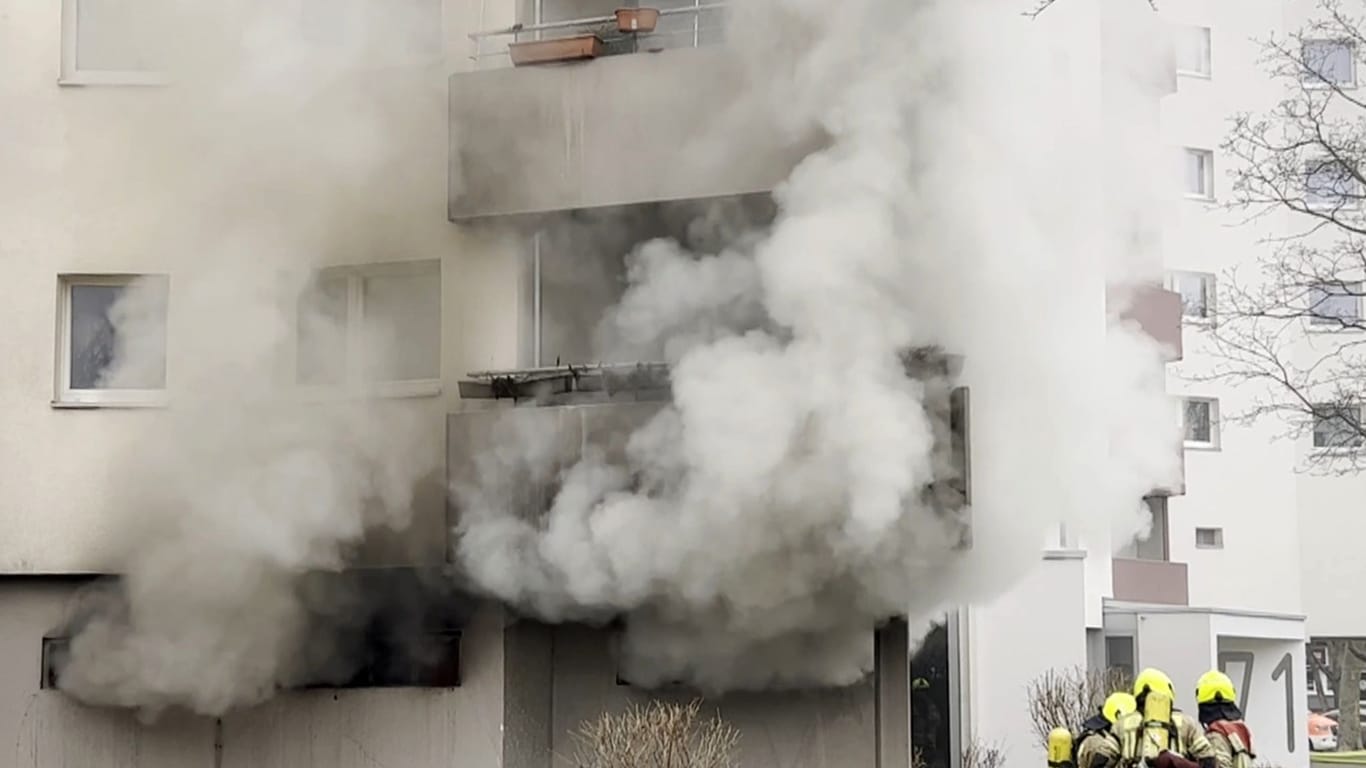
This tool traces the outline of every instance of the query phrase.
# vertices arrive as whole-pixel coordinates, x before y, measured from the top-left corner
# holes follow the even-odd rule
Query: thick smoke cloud
[[[682,678],[712,688],[853,682],[870,663],[869,628],[889,614],[931,615],[944,606],[997,594],[1036,559],[1050,527],[1065,521],[1102,542],[1141,528],[1137,498],[1175,470],[1174,436],[1150,425],[1171,423],[1155,349],[1121,327],[1106,344],[1103,267],[1143,256],[1110,225],[1113,213],[1076,193],[1105,182],[1102,165],[1077,166],[1076,155],[1102,157],[1106,140],[1070,106],[1077,79],[1061,69],[1055,45],[1005,0],[751,0],[735,4],[732,22],[754,91],[794,137],[816,123],[831,137],[777,192],[777,219],[748,231],[719,214],[696,221],[686,242],[651,241],[632,252],[627,293],[596,329],[599,357],[626,360],[662,355],[673,365],[673,404],[628,438],[622,456],[597,452],[557,477],[550,450],[533,432],[503,434],[480,459],[483,484],[461,487],[460,567],[484,591],[549,620],[627,618],[626,672],[641,683]],[[299,650],[322,614],[342,623],[352,599],[309,588],[301,573],[340,569],[369,531],[407,526],[416,486],[440,461],[442,403],[335,399],[302,403],[293,381],[300,294],[315,267],[387,257],[434,258],[455,250],[443,215],[445,106],[441,68],[404,58],[429,21],[383,2],[347,35],[263,0],[231,5],[171,0],[174,85],[139,97],[138,108],[110,127],[111,144],[126,148],[102,163],[124,225],[110,234],[109,253],[145,255],[170,274],[167,378],[172,400],[112,462],[120,480],[110,508],[131,521],[117,545],[121,589],[80,616],[62,686],[85,701],[157,709],[178,704],[209,714],[258,701],[301,677]],[[972,549],[956,549],[962,532],[925,489],[945,480],[943,381],[906,379],[898,354],[934,344],[962,357],[973,404]],[[561,487],[544,519],[526,522],[500,501],[523,478],[555,479]],[[128,339],[145,338],[151,292],[134,291],[114,314]],[[109,377],[144,377],[160,352],[136,343],[121,347]],[[344,330],[332,315],[305,311],[303,322],[334,342]],[[382,332],[356,345],[372,362],[395,350]],[[722,131],[716,142],[783,140]]]
[[[338,571],[370,531],[407,528],[421,482],[440,470],[442,402],[434,400],[379,400],[362,397],[355,387],[306,390],[297,384],[298,361],[321,349],[337,364],[349,320],[300,301],[318,267],[393,259],[434,259],[450,251],[450,227],[444,220],[444,81],[439,49],[422,48],[411,32],[434,24],[413,3],[359,20],[353,12],[370,4],[215,3],[168,0],[144,21],[157,25],[171,84],[164,88],[119,91],[105,113],[118,153],[101,153],[92,162],[119,222],[99,245],[115,270],[168,273],[129,289],[109,314],[118,340],[102,382],[115,387],[146,380],[148,368],[166,371],[166,408],[95,416],[134,424],[135,436],[110,462],[110,510],[122,523],[109,568],[121,576],[118,588],[92,594],[72,618],[73,641],[59,685],[85,702],[138,707],[150,715],[172,704],[211,714],[259,701],[307,674],[346,675],[344,654],[310,658],[324,643],[305,641],[320,621],[348,604],[359,622],[366,606],[343,588],[319,589],[302,580],[304,573]],[[398,359],[393,327],[377,322],[352,335],[347,357],[360,379]],[[412,156],[414,145],[429,147],[434,157]]]
[[[852,683],[871,665],[870,629],[887,616],[908,613],[918,621],[948,606],[995,597],[1032,565],[1063,522],[1098,548],[1125,543],[1145,526],[1140,497],[1177,474],[1176,429],[1156,346],[1124,324],[1107,325],[1106,278],[1159,277],[1160,256],[1132,234],[1154,210],[1148,176],[1110,184],[1103,164],[1078,164],[1076,157],[1102,157],[1128,136],[1109,134],[1092,101],[1072,99],[1093,86],[1069,59],[1098,29],[1079,22],[1071,32],[1022,20],[1015,3],[986,0],[849,0],[837,8],[816,0],[754,0],[734,6],[731,29],[744,31],[744,44],[733,49],[793,137],[817,124],[830,137],[826,148],[807,157],[775,193],[779,211],[771,226],[722,250],[695,252],[672,240],[647,241],[629,255],[626,294],[603,321],[601,359],[627,359],[653,349],[672,364],[673,403],[634,433],[617,457],[592,449],[576,464],[559,471],[541,433],[504,426],[498,451],[479,457],[476,481],[458,484],[461,562],[487,591],[547,620],[626,618],[622,660],[628,677],[645,684],[679,679],[710,689]],[[938,346],[964,359],[960,383],[971,387],[973,464],[972,547],[960,549],[960,529],[925,489],[953,479],[944,456],[943,379],[908,380],[898,354]],[[558,491],[544,517],[526,520],[508,507],[506,489],[518,479],[544,480],[557,472]],[[1068,8],[1057,8],[1052,23],[1067,25]]]

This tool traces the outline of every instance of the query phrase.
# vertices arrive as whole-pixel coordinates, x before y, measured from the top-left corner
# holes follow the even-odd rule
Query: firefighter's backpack
[[[1227,740],[1231,747],[1233,758],[1233,768],[1251,768],[1255,755],[1253,751],[1250,732],[1245,723],[1220,720],[1212,723],[1206,728],[1207,732],[1221,735]]]

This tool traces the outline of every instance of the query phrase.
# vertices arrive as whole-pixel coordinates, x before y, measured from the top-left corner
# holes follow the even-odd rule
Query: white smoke
[[[292,3],[216,3],[167,0],[149,20],[175,48],[166,52],[170,87],[107,94],[106,128],[123,148],[99,157],[94,189],[104,189],[119,224],[104,231],[103,251],[118,256],[114,271],[166,272],[169,279],[144,281],[127,292],[109,314],[119,341],[103,383],[114,386],[148,380],[148,370],[165,370],[167,407],[128,415],[136,434],[111,461],[110,513],[120,520],[120,539],[109,543],[108,567],[122,576],[118,587],[73,615],[71,655],[59,678],[63,689],[90,703],[138,707],[150,715],[175,704],[208,715],[260,701],[308,671],[302,665],[337,661],[306,658],[312,611],[327,612],[341,597],[303,588],[303,573],[340,570],[370,531],[408,527],[418,487],[440,469],[443,402],[375,400],[353,387],[309,394],[296,384],[296,361],[316,347],[336,352],[348,322],[300,303],[315,270],[326,265],[439,258],[450,249],[450,228],[442,216],[445,169],[410,150],[421,145],[440,159],[445,151],[444,76],[437,51],[416,59],[412,30],[434,23],[414,5],[375,16],[342,31],[316,22],[348,18],[357,3],[315,4],[312,19]],[[392,327],[356,337],[348,354],[362,373],[397,355]]]
[[[1006,1],[752,0],[736,4],[732,23],[756,90],[794,137],[816,122],[832,137],[776,194],[781,212],[767,233],[729,238],[705,255],[656,241],[633,253],[628,292],[601,327],[602,356],[625,360],[658,348],[673,364],[673,405],[628,438],[624,460],[602,452],[567,470],[543,526],[529,524],[494,502],[524,474],[553,474],[553,455],[530,431],[487,446],[482,487],[462,488],[461,564],[484,590],[551,619],[628,617],[625,647],[630,676],[644,682],[681,678],[716,688],[851,682],[870,664],[869,628],[891,614],[927,615],[946,604],[989,597],[1033,563],[1049,527],[1063,520],[1107,535],[1116,521],[1133,531],[1138,498],[1175,468],[1174,436],[1150,425],[1168,422],[1155,349],[1122,332],[1106,347],[1102,254],[1129,251],[1083,191],[1104,182],[1102,163],[1075,164],[1078,147],[1102,155],[1107,143],[1067,108],[1075,80],[1056,68],[1053,48]],[[124,576],[117,600],[81,620],[61,686],[88,702],[215,713],[260,700],[291,680],[316,596],[301,587],[300,573],[340,568],[368,531],[406,526],[416,485],[439,462],[442,402],[300,401],[292,382],[299,295],[314,267],[394,255],[436,259],[452,245],[441,207],[446,119],[442,72],[400,61],[416,23],[394,4],[376,3],[360,40],[339,41],[282,5],[255,0],[248,7],[166,0],[174,9],[173,87],[139,97],[138,108],[108,128],[123,152],[103,166],[122,226],[111,231],[108,253],[143,254],[170,273],[170,327],[149,332],[146,293],[135,290],[113,315],[130,340],[165,330],[169,408],[145,414],[145,428],[113,462],[120,482],[110,509],[129,521],[112,567]],[[898,353],[931,344],[963,356],[973,404],[973,549],[957,551],[958,527],[922,499],[925,486],[944,477],[942,414],[925,402],[946,383],[906,379]],[[110,381],[144,379],[160,345],[123,345]],[[328,336],[342,333],[334,318],[304,317]],[[379,53],[395,57],[391,67],[356,70]]]
[[[647,242],[631,255],[626,295],[606,319],[604,359],[660,348],[672,364],[673,403],[631,436],[619,458],[594,451],[558,476],[559,490],[543,520],[525,520],[507,507],[504,491],[515,478],[544,479],[556,469],[535,434],[506,432],[498,450],[479,459],[480,482],[455,487],[461,509],[460,558],[477,583],[493,594],[550,620],[626,617],[622,659],[629,677],[644,684],[680,679],[711,689],[851,683],[871,665],[870,629],[896,613],[922,618],[949,605],[991,598],[1032,566],[1061,522],[1100,541],[1127,541],[1144,527],[1141,495],[1174,479],[1179,455],[1157,347],[1123,326],[1107,327],[1106,273],[1156,278],[1161,261],[1130,238],[1127,216],[1149,210],[1146,183],[1109,184],[1103,156],[1127,150],[1097,119],[1098,101],[1072,101],[1090,86],[1069,61],[1069,47],[1092,44],[1098,28],[1078,24],[1072,36],[1020,18],[1018,4],[1001,0],[848,0],[753,0],[734,6],[731,24],[744,38],[734,49],[794,137],[815,123],[831,137],[827,147],[807,157],[775,193],[780,211],[769,232],[720,253],[692,253],[670,241]],[[936,441],[943,420],[927,393],[945,382],[908,380],[898,354],[932,345],[962,356],[972,403],[972,548],[961,552],[957,529],[924,495],[927,485],[948,479]],[[1121,199],[1111,209],[1086,192],[1103,188]]]

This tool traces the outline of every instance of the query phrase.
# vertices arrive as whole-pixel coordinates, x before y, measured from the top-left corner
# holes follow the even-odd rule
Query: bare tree
[[[1208,333],[1217,365],[1192,380],[1217,379],[1249,387],[1255,404],[1243,412],[1221,414],[1229,423],[1273,417],[1285,437],[1311,436],[1315,448],[1303,468],[1312,471],[1340,472],[1361,470],[1366,457],[1359,449],[1366,440],[1360,409],[1366,388],[1366,323],[1360,310],[1366,271],[1366,222],[1360,205],[1366,198],[1366,100],[1353,91],[1357,61],[1366,51],[1361,18],[1344,10],[1338,0],[1320,0],[1320,15],[1301,30],[1264,40],[1261,64],[1287,91],[1276,106],[1263,114],[1237,113],[1222,148],[1229,159],[1231,184],[1227,208],[1246,214],[1245,224],[1275,217],[1275,222],[1290,221],[1289,229],[1267,239],[1254,269],[1233,269],[1220,281],[1216,320]]]
[[[1098,712],[1108,695],[1119,690],[1128,690],[1130,682],[1121,670],[1098,671],[1076,667],[1064,669],[1049,669],[1027,685],[1028,712],[1032,729],[1040,745],[1046,745],[1050,731],[1058,727],[1076,728],[1081,723]]]
[[[1003,768],[1005,761],[1004,751],[998,746],[982,742],[978,740],[973,740],[964,748],[961,758],[962,768]]]
[[[654,768],[735,768],[738,764],[735,754],[740,733],[717,716],[701,720],[701,704],[697,700],[687,705],[653,701],[646,705],[634,705],[621,714],[606,714],[582,724],[573,736],[577,744],[572,763],[578,768],[636,768],[646,766]]]
[[[1338,711],[1338,751],[1354,751],[1362,748],[1362,735],[1360,709],[1360,689],[1362,673],[1366,668],[1366,641],[1338,638],[1317,641],[1317,645],[1322,646],[1330,678],[1333,682],[1331,703]],[[1328,700],[1321,695],[1321,700],[1328,704]]]
[[[1283,438],[1310,438],[1311,446],[1298,470],[1320,474],[1355,473],[1366,468],[1366,426],[1361,415],[1366,396],[1366,318],[1361,310],[1366,285],[1366,97],[1355,90],[1357,72],[1366,54],[1365,19],[1338,0],[1320,0],[1316,14],[1302,29],[1263,40],[1260,64],[1285,89],[1277,104],[1265,112],[1236,114],[1222,149],[1228,159],[1231,184],[1226,209],[1243,215],[1243,224],[1271,223],[1276,234],[1267,237],[1252,269],[1235,268],[1219,278],[1217,303],[1199,283],[1182,287],[1184,300],[1216,305],[1207,335],[1215,363],[1207,372],[1185,374],[1191,380],[1219,380],[1242,388],[1251,404],[1241,411],[1221,413],[1221,420],[1232,423],[1256,421],[1272,424]],[[1366,641],[1338,639],[1323,641],[1326,659],[1315,668],[1327,672],[1340,713],[1339,749],[1360,749],[1359,680],[1366,653]]]

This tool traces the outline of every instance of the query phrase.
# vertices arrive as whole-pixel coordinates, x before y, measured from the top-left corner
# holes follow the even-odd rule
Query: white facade
[[[1000,602],[972,610],[970,708],[975,734],[1016,747],[1030,733],[1018,710],[1020,698],[1009,696],[1043,668],[1114,663],[1164,669],[1177,684],[1178,706],[1194,712],[1194,679],[1207,668],[1224,668],[1239,688],[1261,761],[1280,766],[1308,765],[1304,643],[1312,636],[1360,636],[1364,629],[1355,607],[1356,533],[1366,527],[1352,511],[1363,488],[1359,477],[1310,477],[1294,471],[1309,442],[1282,439],[1283,428],[1276,424],[1220,425],[1217,414],[1246,408],[1252,395],[1221,384],[1195,383],[1185,377],[1211,370],[1208,339],[1199,319],[1185,319],[1182,361],[1169,367],[1168,389],[1177,397],[1209,401],[1214,432],[1201,444],[1186,444],[1184,493],[1168,499],[1165,530],[1154,530],[1154,540],[1122,548],[1121,557],[1185,564],[1189,598],[1183,606],[1116,601],[1112,585],[1114,562],[1108,548],[1088,541],[1083,563],[1051,558]],[[1161,100],[1161,140],[1181,153],[1182,167],[1170,185],[1174,201],[1162,228],[1164,264],[1174,290],[1180,273],[1218,275],[1237,265],[1250,265],[1261,238],[1285,230],[1286,218],[1277,212],[1251,225],[1213,207],[1227,196],[1226,158],[1219,149],[1233,113],[1269,108],[1279,93],[1260,66],[1257,40],[1298,26],[1314,4],[1271,0],[1232,4],[1208,0],[1159,4],[1159,15],[1173,36],[1178,73],[1175,91]],[[1054,631],[1050,616],[1084,625],[1091,633],[1085,639]],[[1018,666],[996,664],[989,649],[1011,647]],[[1084,579],[1085,597],[1080,599],[1069,579]],[[1186,150],[1207,159],[1187,166]],[[1029,602],[1040,606],[1033,615],[1019,607]],[[986,683],[1000,679],[1000,690]],[[1030,633],[1011,630],[1024,624]]]
[[[0,260],[8,278],[0,360],[0,578],[109,571],[124,523],[109,512],[121,478],[113,457],[133,450],[160,418],[157,402],[89,402],[71,394],[69,301],[61,275],[83,285],[91,275],[151,274],[169,275],[167,390],[221,371],[194,368],[180,321],[203,309],[183,303],[213,281],[195,250],[144,248],[139,233],[155,226],[155,166],[166,159],[143,116],[174,107],[174,78],[143,68],[144,56],[97,40],[85,55],[76,39],[78,2],[0,1],[0,87],[9,115],[0,125]],[[1006,595],[960,612],[950,635],[958,641],[960,736],[1004,746],[1012,765],[1042,758],[1023,710],[1023,686],[1047,668],[1104,663],[1104,636],[1133,637],[1133,664],[1163,666],[1187,698],[1196,676],[1228,654],[1240,665],[1250,651],[1254,695],[1247,711],[1264,759],[1283,768],[1305,766],[1303,687],[1282,689],[1281,659],[1289,653],[1296,681],[1302,673],[1305,627],[1318,634],[1366,634],[1348,612],[1341,576],[1356,556],[1351,531],[1366,529],[1347,501],[1363,481],[1307,479],[1291,472],[1297,446],[1272,439],[1271,430],[1221,428],[1216,449],[1186,451],[1186,493],[1169,501],[1167,558],[1188,565],[1189,606],[1137,606],[1113,602],[1110,546],[1058,542]],[[384,163],[373,180],[383,193],[357,201],[333,221],[334,235],[298,245],[317,252],[297,259],[300,267],[422,261],[439,264],[440,308],[437,377],[389,392],[394,408],[418,412],[430,426],[426,445],[435,460],[443,453],[444,415],[461,405],[454,382],[468,371],[517,366],[523,329],[517,244],[492,240],[447,222],[445,74],[470,66],[468,30],[497,26],[498,19],[474,19],[476,2],[447,2],[439,20],[445,59],[425,80],[394,84],[380,68],[362,75],[413,96],[403,151]],[[1282,2],[1162,2],[1162,19],[1212,28],[1211,77],[1183,77],[1162,104],[1162,137],[1173,146],[1217,148],[1226,115],[1268,96],[1246,39],[1284,24]],[[38,700],[37,712],[60,711],[60,728],[75,727],[86,718],[38,689],[38,642],[63,598],[45,594],[17,596],[32,627],[0,632],[13,649],[0,676],[16,693],[0,706],[0,744],[20,744],[23,759],[37,764],[62,742],[23,703]],[[1191,200],[1163,230],[1168,269],[1218,273],[1255,246],[1256,233],[1221,227],[1221,218]],[[500,759],[482,733],[446,733],[451,718],[476,718],[465,704],[421,710],[454,749],[473,743],[479,756]],[[180,227],[164,244],[227,238],[231,206],[219,199],[202,224]],[[282,738],[228,764],[303,765],[304,758]],[[135,724],[100,720],[124,765],[138,765]],[[401,756],[404,746],[384,737],[385,719],[362,720],[376,754]],[[1190,387],[1173,375],[1169,389],[1234,405],[1235,392]],[[1185,330],[1185,365],[1200,365],[1201,331]],[[295,718],[322,723],[337,713],[316,702]],[[1222,549],[1197,547],[1196,528],[1219,530]],[[326,764],[362,764],[360,744]],[[1217,150],[1212,178],[1216,200],[1222,178]],[[280,370],[291,372],[298,349],[290,348]],[[496,709],[492,680],[477,683]],[[1089,16],[1078,28],[1100,30],[1101,20]],[[440,519],[441,498],[431,497],[431,518]],[[365,215],[370,205],[383,207],[383,220]],[[174,743],[163,762],[179,765]],[[14,619],[1,602],[0,624]],[[207,159],[205,174],[224,172]],[[490,640],[486,656],[502,658]],[[1101,43],[1082,46],[1098,57]]]

